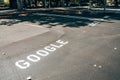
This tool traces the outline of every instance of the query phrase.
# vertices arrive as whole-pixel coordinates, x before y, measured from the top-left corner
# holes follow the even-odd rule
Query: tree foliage
[[[44,7],[49,7],[47,6],[53,7],[57,7],[64,6],[65,7],[66,6],[77,5],[75,4],[79,5],[87,3],[88,3],[88,5],[90,0],[10,0],[10,7],[14,8],[18,8],[22,7],[20,8],[24,7],[22,8],[33,7],[38,7],[41,2],[41,5]],[[92,2],[93,3],[98,5],[99,6],[103,6],[104,2],[104,0],[91,0]],[[114,3],[117,8],[118,6],[118,1],[120,0],[114,0]]]

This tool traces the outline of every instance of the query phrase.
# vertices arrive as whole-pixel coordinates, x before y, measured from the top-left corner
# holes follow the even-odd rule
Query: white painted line
[[[102,17],[106,19],[110,17],[108,16],[104,16],[105,17]]]
[[[97,26],[96,25],[95,23],[91,23],[87,25],[91,27]]]
[[[104,19],[99,19],[102,21],[104,21]]]
[[[51,25],[58,25],[60,23],[48,23]]]
[[[88,24],[88,26],[93,27],[100,23],[99,21],[95,21],[92,23]]]
[[[28,79],[26,80],[32,80],[31,76],[30,76],[26,78]]]
[[[23,25],[30,26],[42,28],[44,27],[37,25],[35,25],[26,23]]]

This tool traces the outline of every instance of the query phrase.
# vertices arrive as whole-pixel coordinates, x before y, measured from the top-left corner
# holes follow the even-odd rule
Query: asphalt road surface
[[[34,23],[30,24],[29,22],[23,22],[19,22],[22,24],[9,25],[8,27],[9,21],[5,24],[1,24],[1,33],[0,36],[2,36],[0,42],[2,44],[0,47],[0,80],[27,80],[27,78],[31,78],[31,80],[119,80],[120,78],[120,23],[119,19],[114,16],[104,20],[103,17],[94,20],[93,18],[89,19],[79,18],[75,18],[67,16],[68,17],[62,16],[56,16],[45,14],[46,15],[41,14],[43,15],[37,15],[37,19],[31,16],[33,18],[29,18],[30,21],[36,21],[34,25]],[[18,30],[13,28],[16,27],[23,27],[19,29]],[[23,18],[19,18],[20,21],[21,21],[24,19]],[[13,30],[10,31],[9,27],[11,27]],[[3,30],[8,31],[6,32],[2,31]],[[39,20],[39,26],[38,24],[37,26],[38,22]],[[42,28],[38,27],[40,26],[44,28]],[[2,43],[6,42],[6,44]],[[29,26],[30,28],[27,27]],[[36,27],[38,28],[33,28]],[[38,30],[40,29],[41,31]],[[15,36],[10,36],[13,35]]]

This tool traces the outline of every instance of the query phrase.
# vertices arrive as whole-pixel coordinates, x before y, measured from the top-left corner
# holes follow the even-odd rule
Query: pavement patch
[[[39,25],[35,25],[31,24],[33,25],[28,25],[28,23],[26,24],[25,22],[21,22],[23,23],[14,24],[10,26],[4,25],[3,24],[0,28],[0,45],[1,43],[0,47],[10,44],[14,42],[15,42],[26,39],[27,38],[28,38],[39,35],[45,33],[49,31],[49,29],[41,27],[41,25],[39,28]]]

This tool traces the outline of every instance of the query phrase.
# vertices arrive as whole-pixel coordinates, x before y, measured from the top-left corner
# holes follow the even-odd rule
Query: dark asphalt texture
[[[37,24],[36,22],[39,20],[39,25],[43,26],[44,25],[48,25],[48,27],[51,27],[49,32],[36,36],[19,41],[2,47],[0,49],[1,54],[0,55],[0,80],[26,80],[28,79],[26,78],[30,76],[33,80],[119,80],[120,78],[120,23],[118,15],[111,16],[108,20],[100,22],[100,23],[93,27],[89,27],[88,24],[92,23],[94,21],[92,20],[72,19],[70,18],[43,16],[37,15],[32,14],[32,15],[25,17],[24,15],[24,18],[19,16],[14,17],[14,19],[18,19],[22,22],[27,21]],[[60,48],[59,48],[55,51],[50,53],[48,56],[44,57],[43,56],[39,62],[30,62],[30,67],[26,69],[21,69],[16,66],[15,67],[15,62],[22,59],[28,61],[30,60],[26,60],[26,57],[31,54],[36,54],[34,53],[38,50],[43,50],[44,46],[49,46],[49,44],[56,44],[54,42],[58,40],[69,41],[69,43]],[[9,18],[11,19],[12,18],[13,20],[13,16]],[[3,25],[8,25],[6,24],[0,24]],[[61,35],[62,33],[62,36],[58,36]],[[5,54],[2,53],[5,52]]]

